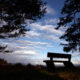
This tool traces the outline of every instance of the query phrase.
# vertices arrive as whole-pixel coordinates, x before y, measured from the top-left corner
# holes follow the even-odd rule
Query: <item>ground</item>
[[[75,67],[75,69],[71,70],[73,69],[65,69],[64,67],[60,67],[56,68],[55,72],[54,70],[50,71],[47,71],[46,67],[40,65],[34,66],[30,64],[29,64],[25,66],[24,66],[20,64],[16,64],[14,65],[6,63],[6,61],[1,62],[0,60],[0,80],[80,80],[80,67],[78,66],[79,67]]]

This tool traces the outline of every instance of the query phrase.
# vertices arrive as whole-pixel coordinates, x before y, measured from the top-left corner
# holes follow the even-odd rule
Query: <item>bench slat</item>
[[[62,63],[66,62],[70,62],[68,61],[62,61],[58,60],[60,61],[56,60],[51,61],[49,60],[45,60],[42,62],[61,62],[59,63],[64,62]]]
[[[55,53],[48,52],[48,53],[47,57],[51,57],[54,58],[52,57],[61,58],[71,58],[71,54],[67,54]]]

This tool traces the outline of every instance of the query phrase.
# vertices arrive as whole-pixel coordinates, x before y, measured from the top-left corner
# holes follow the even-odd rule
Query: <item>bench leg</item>
[[[55,70],[55,66],[53,62],[46,62],[48,72],[49,71]]]
[[[71,69],[75,68],[73,64],[71,63],[73,62],[64,62],[65,67]]]

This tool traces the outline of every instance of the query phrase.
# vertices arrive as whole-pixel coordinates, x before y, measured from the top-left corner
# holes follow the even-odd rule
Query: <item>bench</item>
[[[42,62],[45,62],[47,66],[47,69],[50,69],[55,68],[54,62],[62,63],[67,67],[72,67],[71,58],[71,54],[66,54],[58,53],[54,53],[48,52],[47,57],[51,58],[49,60],[45,60]],[[63,58],[68,60],[59,60],[59,58],[62,59]],[[57,58],[57,60],[54,60],[54,58]]]

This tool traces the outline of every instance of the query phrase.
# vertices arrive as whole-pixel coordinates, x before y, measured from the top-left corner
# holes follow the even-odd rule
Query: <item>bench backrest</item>
[[[51,60],[54,58],[68,58],[70,62],[71,58],[71,54],[66,54],[58,53],[54,53],[48,52],[47,57],[50,57],[50,61]]]

